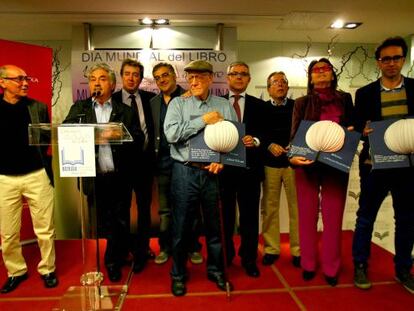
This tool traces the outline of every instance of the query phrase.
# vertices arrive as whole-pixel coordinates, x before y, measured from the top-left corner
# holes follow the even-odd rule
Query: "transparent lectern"
[[[93,182],[96,175],[95,153],[96,145],[120,144],[133,141],[133,138],[123,123],[111,123],[97,124],[69,124],[53,125],[45,123],[35,124],[29,124],[28,132],[30,145],[45,147],[52,145],[58,146],[60,175],[56,171],[54,176],[78,178],[79,198],[79,215],[81,227],[82,261],[82,270],[80,274],[80,284],[69,287],[60,302],[60,308],[54,310],[76,311],[91,310],[120,310],[128,288],[127,284],[123,285],[102,285],[104,276],[101,270],[99,239],[97,229],[96,206],[88,206],[83,191],[84,178],[88,177],[88,182]]]

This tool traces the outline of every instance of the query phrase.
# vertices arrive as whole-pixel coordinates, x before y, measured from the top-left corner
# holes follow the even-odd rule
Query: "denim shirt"
[[[193,96],[187,98],[181,97],[174,98],[169,104],[164,124],[164,132],[168,141],[171,145],[170,149],[172,158],[181,162],[186,162],[189,158],[189,139],[203,129],[206,125],[201,117],[206,113],[214,111],[218,111],[226,120],[235,121],[237,120],[236,112],[227,99],[215,96],[210,93],[205,101],[201,101],[197,97]]]

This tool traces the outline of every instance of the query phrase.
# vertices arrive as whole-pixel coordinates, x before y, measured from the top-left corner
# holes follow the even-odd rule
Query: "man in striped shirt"
[[[372,285],[367,276],[368,261],[370,254],[370,245],[374,223],[379,209],[386,196],[391,192],[395,217],[395,255],[394,259],[396,278],[410,293],[414,294],[414,278],[411,271],[413,261],[411,256],[414,240],[414,207],[407,202],[412,202],[412,183],[414,179],[414,167],[372,170],[367,135],[373,131],[369,126],[369,122],[395,118],[402,118],[414,115],[414,80],[403,76],[401,72],[407,53],[407,45],[401,37],[393,37],[385,40],[376,50],[375,55],[381,76],[378,80],[357,90],[355,99],[356,119],[356,130],[363,132],[364,147],[360,155],[360,173],[361,191],[353,243],[354,277],[354,285],[361,289],[369,289]]]

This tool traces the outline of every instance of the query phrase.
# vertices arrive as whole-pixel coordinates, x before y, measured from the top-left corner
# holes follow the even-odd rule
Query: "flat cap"
[[[189,71],[208,72],[213,73],[213,66],[209,62],[201,60],[196,60],[191,62],[184,67],[184,71],[188,72]]]

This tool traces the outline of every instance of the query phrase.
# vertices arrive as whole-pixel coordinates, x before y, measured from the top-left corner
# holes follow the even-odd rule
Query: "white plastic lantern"
[[[329,152],[334,152],[339,151],[342,147],[344,143],[345,137],[345,132],[343,128],[338,124],[332,121],[325,120],[316,122],[310,126],[306,134],[305,140],[308,146],[312,149],[316,151]]]
[[[414,153],[414,119],[402,119],[391,124],[386,130],[384,136],[384,141],[387,147],[392,151],[399,154],[407,154]]]
[[[205,142],[209,148],[215,151],[223,153],[227,153],[233,150],[237,145],[239,140],[239,136],[238,131],[235,125],[228,121],[221,121],[214,124],[208,125],[206,126],[204,134],[204,138]]]

